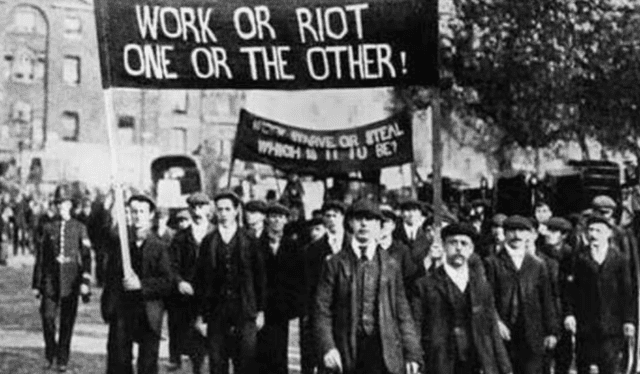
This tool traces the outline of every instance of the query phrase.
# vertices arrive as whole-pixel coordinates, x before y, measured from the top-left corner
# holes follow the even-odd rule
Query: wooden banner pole
[[[232,178],[234,170],[235,164],[235,158],[232,158],[231,161],[228,177],[227,184],[226,188],[229,189],[231,186]]]
[[[440,241],[440,231],[442,223],[443,202],[442,193],[442,175],[443,153],[443,148],[441,138],[441,130],[442,122],[446,119],[443,115],[441,106],[442,102],[440,90],[436,87],[432,109],[432,167],[433,199],[432,203],[433,205],[434,219],[435,239]]]
[[[106,122],[108,141],[110,154],[111,174],[114,191],[114,206],[120,242],[120,246],[123,272],[125,278],[131,277],[134,273],[131,264],[129,245],[125,213],[124,198],[124,192],[121,185],[118,181],[117,140],[114,133],[115,119],[115,109],[113,99],[113,93],[111,88],[104,90],[104,99],[106,118]]]

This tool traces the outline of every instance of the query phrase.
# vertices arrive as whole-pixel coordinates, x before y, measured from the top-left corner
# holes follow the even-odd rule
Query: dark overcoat
[[[335,348],[340,352],[344,374],[355,371],[357,346],[357,299],[356,258],[350,245],[325,262],[317,291],[314,322],[315,340],[321,358],[330,350]],[[405,374],[405,363],[410,362],[422,363],[422,352],[416,328],[405,293],[400,266],[382,249],[378,248],[380,271],[377,312],[384,362],[389,373],[394,374]]]
[[[164,299],[171,293],[173,277],[169,257],[168,244],[152,232],[145,240],[140,249],[142,253],[141,271],[138,275],[142,286],[140,291],[144,305],[149,326],[156,334],[161,335],[164,306]],[[101,309],[103,318],[108,324],[115,318],[123,318],[130,312],[127,308],[127,293],[123,286],[123,280],[122,257],[117,239],[109,246],[104,289],[101,301]],[[129,247],[130,251],[135,250],[136,246],[133,235],[129,235],[130,240]]]
[[[393,234],[393,239],[409,247],[413,261],[418,267],[422,264],[431,247],[432,241],[425,228],[423,227],[418,228],[415,239],[413,240],[409,239],[403,224],[401,223],[397,225],[397,226]]]
[[[61,252],[61,220],[57,219],[47,223],[43,227],[36,251],[34,270],[31,288],[38,289],[43,295],[55,297],[64,297],[78,292],[81,282],[90,282],[87,277],[83,278],[83,274],[91,275],[91,261],[90,244],[85,226],[76,219],[72,218],[65,223],[64,238],[64,255],[70,261],[61,263],[57,259]]]
[[[443,267],[439,267],[416,281],[416,294],[411,302],[425,356],[425,367],[423,372],[428,373],[453,374],[455,370],[455,361],[456,355],[452,301],[447,290],[447,276]],[[512,372],[508,356],[498,330],[496,312],[491,286],[487,281],[478,261],[475,266],[470,264],[469,288],[471,312],[471,327],[473,342],[481,369],[486,374],[506,374]]]
[[[506,249],[502,249],[498,254],[488,257],[485,264],[487,277],[494,294],[499,318],[513,331],[514,327],[509,321],[514,293],[518,291],[517,283],[519,278],[521,286],[519,296],[526,344],[532,353],[539,354],[544,353],[544,340],[547,336],[556,335],[559,327],[557,320],[556,311],[548,271],[542,259],[526,253],[521,268],[517,270]]]
[[[574,315],[577,321],[577,334],[579,338],[620,337],[624,323],[635,323],[636,306],[637,302],[632,301],[636,299],[633,295],[629,271],[628,258],[621,253],[613,246],[608,252],[602,265],[598,265],[592,258],[588,249],[580,251],[575,260],[572,286],[568,288],[565,316]]]

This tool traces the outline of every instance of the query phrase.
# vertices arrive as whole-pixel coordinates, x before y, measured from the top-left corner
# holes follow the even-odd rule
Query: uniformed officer
[[[79,295],[83,295],[83,300],[87,303],[90,292],[90,281],[91,263],[90,244],[86,228],[83,224],[71,217],[71,211],[73,206],[71,188],[67,185],[61,185],[56,189],[54,199],[58,212],[57,218],[44,226],[37,250],[32,286],[35,296],[41,298],[41,304],[40,311],[42,318],[45,348],[46,367],[51,369],[56,359],[59,372],[65,372],[68,364],[72,334],[77,312]],[[60,330],[56,341],[56,322],[58,311],[60,311]]]

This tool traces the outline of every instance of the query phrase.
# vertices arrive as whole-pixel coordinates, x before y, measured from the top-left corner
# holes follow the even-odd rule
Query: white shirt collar
[[[443,261],[443,267],[446,273],[453,282],[460,290],[460,291],[465,292],[467,286],[469,282],[469,268],[467,264],[464,265],[458,268],[451,267],[446,261]]]
[[[371,260],[374,258],[377,246],[377,241],[373,240],[368,243],[362,243],[358,242],[354,237],[351,242],[351,246],[357,258],[360,258],[362,253],[360,248],[365,245],[368,247],[365,251],[365,255],[367,258],[367,260]]]
[[[381,237],[378,241],[379,245],[385,250],[388,250],[391,246],[393,242],[393,239],[391,235],[390,235],[386,237]]]
[[[341,250],[342,245],[344,241],[344,234],[345,236],[344,230],[340,230],[335,233],[330,233],[332,232],[327,231],[327,237],[328,243],[331,248],[333,253],[335,254]]]
[[[590,254],[592,258],[598,265],[602,265],[602,264],[605,260],[609,250],[608,246],[607,248],[603,248],[599,250],[596,250],[590,249]]]
[[[218,230],[222,239],[225,243],[229,243],[233,237],[236,233],[238,228],[237,224],[233,224],[228,227],[218,226]]]
[[[512,249],[507,245],[504,246],[506,253],[507,253],[513,262],[517,270],[520,270],[526,254],[526,251],[517,251]]]

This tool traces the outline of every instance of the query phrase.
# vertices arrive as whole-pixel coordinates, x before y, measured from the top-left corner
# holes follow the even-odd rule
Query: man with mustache
[[[474,252],[477,232],[472,225],[455,223],[442,229],[441,235],[444,248],[444,260],[443,265],[416,281],[417,294],[412,301],[413,312],[422,338],[421,342],[425,353],[425,373],[464,374],[486,373],[491,374],[503,374],[512,372],[508,356],[498,330],[497,317],[491,287],[484,275],[479,261],[469,261]]]
[[[533,229],[532,222],[527,218],[515,215],[508,218],[504,223],[506,241],[503,249],[497,254],[489,257],[486,262],[486,272],[493,289],[499,319],[498,324],[501,336],[505,342],[515,374],[537,374],[542,372],[544,352],[556,346],[556,332],[557,328],[555,308],[547,269],[543,261],[527,250],[527,242]]]
[[[635,335],[635,306],[627,257],[611,244],[613,232],[612,221],[607,216],[593,215],[587,219],[587,234],[588,244],[575,258],[573,277],[563,304],[565,313],[564,326],[567,330],[575,334],[577,341],[576,350],[578,374],[588,374],[591,366],[597,365],[599,374],[613,374],[616,370],[616,356],[623,347],[623,338],[633,339]]]

